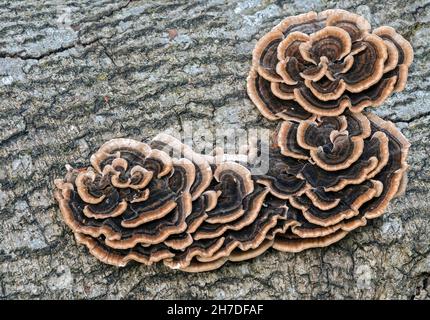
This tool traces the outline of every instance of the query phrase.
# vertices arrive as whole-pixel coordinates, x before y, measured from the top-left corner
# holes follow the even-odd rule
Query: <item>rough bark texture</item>
[[[341,1],[265,1],[261,0],[199,1],[84,1],[79,3],[56,1],[0,1],[0,298],[135,298],[139,299],[170,298],[373,298],[430,299],[430,160],[430,78],[429,74],[430,6],[429,1],[381,1],[377,4],[359,0]],[[146,141],[165,129],[180,129],[184,122],[191,121],[197,130],[214,130],[218,128],[274,128],[275,124],[266,121],[247,98],[245,86],[255,41],[286,16],[313,10],[319,11],[337,7],[363,14],[373,26],[391,25],[411,42],[415,50],[415,58],[405,91],[390,98],[383,107],[373,110],[380,116],[395,123],[411,142],[409,183],[406,195],[393,202],[384,216],[356,231],[329,248],[310,250],[295,255],[271,251],[251,261],[227,264],[217,271],[195,274],[172,271],[161,265],[148,267],[136,264],[125,268],[118,268],[99,263],[83,246],[77,246],[70,230],[65,226],[53,197],[53,180],[64,175],[66,163],[76,166],[88,165],[89,157],[102,143],[113,137],[128,137]]]

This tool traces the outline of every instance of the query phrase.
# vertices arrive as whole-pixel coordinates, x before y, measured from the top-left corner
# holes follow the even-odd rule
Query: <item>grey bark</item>
[[[429,1],[382,1],[369,4],[359,0],[339,1],[234,1],[98,1],[82,0],[79,5],[71,1],[0,1],[0,298],[136,298],[140,299],[169,298],[305,298],[430,299],[430,160],[430,79],[429,75],[430,5]],[[241,263],[228,263],[219,270],[198,274],[188,274],[158,265],[148,267],[141,265],[118,268],[102,264],[88,253],[86,248],[77,246],[69,229],[65,226],[53,197],[53,180],[65,174],[64,164],[83,166],[88,164],[89,156],[104,142],[113,137],[128,137],[146,141],[165,129],[180,130],[184,122],[190,122],[201,131],[219,128],[274,128],[275,124],[265,121],[246,96],[246,77],[250,67],[251,54],[255,41],[286,16],[313,10],[319,11],[334,7],[347,9],[364,15],[374,26],[391,25],[411,42],[416,52],[406,91],[395,95],[374,112],[397,125],[411,142],[409,182],[406,194],[392,203],[384,216],[357,230],[332,247],[291,254],[270,251],[253,260]]]

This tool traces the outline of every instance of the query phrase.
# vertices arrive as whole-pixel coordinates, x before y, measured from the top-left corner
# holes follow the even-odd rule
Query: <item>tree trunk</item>
[[[382,1],[378,4],[360,5],[361,1],[234,1],[94,1],[86,0],[76,4],[62,5],[60,1],[0,1],[0,298],[227,298],[288,299],[306,298],[430,299],[430,160],[430,107],[429,78],[430,7],[427,1]],[[145,141],[166,130],[181,131],[185,125],[194,127],[195,133],[225,129],[275,128],[276,124],[265,120],[246,96],[246,78],[250,68],[252,50],[256,41],[284,17],[312,10],[319,11],[334,7],[346,9],[364,15],[373,26],[391,25],[414,46],[415,56],[405,91],[394,95],[382,106],[372,110],[384,119],[393,121],[411,142],[409,184],[405,195],[393,201],[384,215],[352,233],[338,243],[326,248],[288,254],[271,250],[252,260],[240,263],[228,263],[216,271],[194,274],[171,270],[161,265],[148,266],[133,264],[122,269],[103,264],[90,255],[85,247],[77,245],[69,228],[65,225],[53,196],[53,179],[65,176],[65,163],[78,167],[88,165],[90,156],[104,142],[115,137],[128,137]]]

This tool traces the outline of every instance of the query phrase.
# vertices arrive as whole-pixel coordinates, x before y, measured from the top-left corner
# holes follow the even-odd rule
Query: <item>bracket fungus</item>
[[[285,218],[285,208],[265,208],[262,212],[263,200],[268,193],[268,189],[255,184],[248,169],[240,164],[230,161],[217,162],[215,157],[199,155],[169,135],[159,134],[150,145],[130,139],[114,139],[104,144],[91,158],[91,167],[78,169],[67,166],[68,171],[64,179],[54,180],[57,187],[55,195],[66,223],[73,231],[78,242],[86,245],[92,254],[105,263],[122,266],[133,260],[146,264],[162,261],[168,266],[189,271],[196,271],[212,269],[220,264],[220,259],[243,259],[250,257],[252,250],[259,250],[262,243],[273,241],[273,237],[283,227],[277,220]],[[169,150],[180,151],[183,157],[175,158],[169,155]]]
[[[89,167],[75,169],[68,165],[65,179],[55,179],[55,195],[66,223],[72,230],[78,243],[84,244],[95,257],[109,265],[123,266],[132,261],[150,265],[159,261],[171,268],[191,272],[209,271],[218,268],[228,261],[240,261],[256,257],[270,248],[286,252],[297,252],[310,248],[327,246],[341,239],[351,231],[382,215],[391,200],[405,190],[409,143],[394,124],[362,110],[366,107],[380,105],[391,93],[404,88],[413,53],[410,44],[390,27],[382,27],[372,31],[368,22],[360,16],[341,10],[328,10],[318,14],[313,12],[285,19],[257,43],[247,87],[250,98],[266,118],[280,121],[273,135],[269,153],[269,169],[265,174],[251,175],[252,166],[241,157],[214,150],[213,155],[201,155],[168,134],[159,134],[149,144],[126,138],[110,140],[91,156]],[[253,147],[247,151],[254,156],[259,151]]]
[[[372,31],[369,23],[361,16],[339,9],[333,9],[318,13],[312,12],[286,18],[258,41],[253,52],[252,66],[248,79],[248,92],[251,99],[265,117],[271,120],[283,119],[288,120],[293,119],[300,120],[311,119],[314,115],[335,116],[342,114],[347,108],[353,112],[360,112],[370,106],[379,106],[394,92],[402,91],[406,83],[409,68],[413,59],[413,50],[410,44],[391,27],[383,26]]]
[[[247,166],[231,161],[215,161],[214,157],[199,155],[172,137],[164,134],[158,135],[150,145],[130,139],[113,139],[102,146],[91,158],[91,167],[78,169],[67,166],[66,178],[54,180],[57,187],[55,195],[66,223],[73,231],[78,242],[86,245],[92,254],[105,263],[122,266],[133,260],[148,265],[160,261],[172,268],[191,272],[211,270],[229,261],[239,261],[255,257],[271,247],[282,251],[295,252],[308,248],[325,246],[342,238],[350,231],[365,224],[367,220],[380,216],[398,191],[407,169],[406,158],[409,144],[393,124],[373,115],[347,113],[337,117],[318,117],[314,120],[301,122],[283,121],[276,133],[269,173],[252,177]],[[168,151],[181,151],[182,158],[171,157]]]
[[[373,219],[383,214],[391,199],[402,192],[402,182],[405,178],[408,166],[406,162],[409,147],[409,143],[395,126],[391,122],[385,121],[373,114],[349,113],[335,117],[319,117],[315,120],[302,122],[286,121],[282,122],[275,136],[279,149],[279,157],[288,157],[291,163],[283,168],[284,174],[292,177],[288,184],[282,185],[278,179],[275,183],[267,183],[268,179],[260,178],[260,182],[268,186],[271,193],[287,200],[290,213],[298,223],[289,230],[290,239],[276,240],[274,246],[277,250],[296,250],[296,245],[309,247],[316,243],[321,244],[342,236],[356,228],[365,225],[368,219]],[[300,188],[291,188],[292,184],[299,184]],[[268,172],[273,176],[275,172]],[[304,242],[298,240],[308,239]]]

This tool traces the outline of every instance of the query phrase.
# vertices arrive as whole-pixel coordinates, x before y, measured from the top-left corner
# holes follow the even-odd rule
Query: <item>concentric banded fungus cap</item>
[[[158,252],[162,249],[164,257],[167,253],[164,243],[169,237],[184,231],[186,227],[185,218],[191,211],[192,204],[190,188],[194,181],[194,165],[185,159],[172,159],[162,151],[154,149],[143,143],[129,139],[114,139],[103,145],[91,158],[92,167],[77,170],[69,167],[65,179],[55,181],[58,188],[56,195],[66,223],[74,232],[78,241],[85,243],[104,262],[119,265],[125,264],[124,260],[112,255],[106,248],[129,250],[141,246],[155,245],[157,249],[141,251],[138,259],[152,261],[148,252]],[[103,250],[93,247],[96,240],[103,241]]]
[[[392,92],[404,90],[409,67],[413,58],[413,50],[410,44],[391,27],[383,26],[372,31],[369,23],[361,16],[342,10],[335,9],[318,13],[312,12],[286,18],[258,41],[253,52],[252,66],[248,79],[248,94],[264,116],[271,120],[282,119],[294,119],[299,120],[312,119],[314,115],[327,116],[336,116],[342,114],[346,108],[354,112],[360,112],[368,106],[379,106]]]
[[[335,117],[319,117],[315,120],[299,122],[286,121],[281,124],[276,135],[280,153],[289,159],[289,163],[285,162],[284,173],[292,177],[289,182],[291,187],[286,182],[280,183],[275,179],[264,177],[257,181],[269,187],[272,194],[288,200],[289,218],[297,222],[290,230],[275,239],[274,248],[285,251],[296,252],[307,248],[327,245],[344,237],[349,231],[366,224],[367,220],[380,216],[401,188],[407,168],[406,159],[409,147],[409,143],[393,124],[371,114],[353,114],[348,112],[341,116]],[[296,182],[301,180],[302,184]]]

